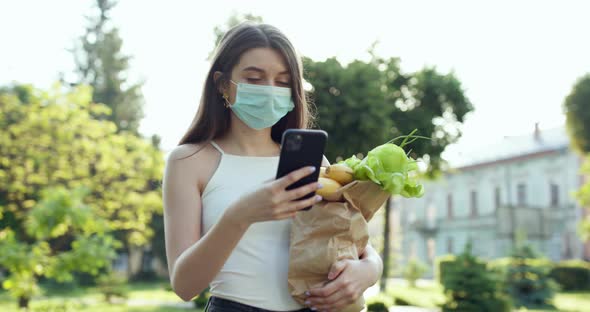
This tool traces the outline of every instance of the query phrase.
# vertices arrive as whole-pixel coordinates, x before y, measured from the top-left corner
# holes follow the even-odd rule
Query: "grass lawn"
[[[387,290],[387,294],[393,297],[402,299],[412,305],[429,308],[433,308],[437,307],[444,302],[445,299],[442,288],[437,284],[433,284],[426,286],[421,286],[414,288],[408,287],[404,285],[394,284],[390,284]]]
[[[411,288],[401,284],[389,283],[386,294],[391,297],[400,298],[412,305],[429,308],[435,308],[445,300],[442,287],[436,283],[419,286],[415,288]],[[555,295],[554,304],[558,310],[526,310],[522,309],[517,311],[537,311],[535,312],[556,311],[583,312],[590,312],[590,291],[584,292],[562,292]]]
[[[146,282],[144,283],[133,283],[128,285],[128,295],[127,302],[112,304],[106,303],[102,294],[93,287],[81,288],[73,288],[69,287],[44,289],[44,295],[35,297],[30,302],[30,311],[76,311],[105,312],[118,312],[129,311],[134,312],[145,311],[164,312],[168,311],[172,312],[179,311],[200,311],[193,308],[188,308],[169,306],[178,303],[184,302],[172,292],[165,289],[165,282]],[[8,293],[4,291],[0,291],[0,312],[18,312],[16,300],[10,297]]]

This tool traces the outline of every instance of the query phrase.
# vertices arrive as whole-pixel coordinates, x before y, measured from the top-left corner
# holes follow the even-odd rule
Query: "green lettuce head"
[[[424,193],[423,186],[417,182],[415,178],[411,173],[418,169],[416,161],[407,157],[406,153],[401,147],[391,143],[387,143],[376,147],[369,152],[366,157],[361,160],[354,156],[338,163],[344,164],[353,169],[355,180],[370,180],[381,186],[383,190],[393,195],[399,194],[405,197],[421,197]]]

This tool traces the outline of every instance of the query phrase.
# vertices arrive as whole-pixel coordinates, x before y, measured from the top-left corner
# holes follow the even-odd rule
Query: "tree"
[[[79,78],[78,84],[88,84],[93,87],[92,101],[98,103],[102,103],[111,108],[112,114],[107,115],[99,114],[95,118],[106,118],[116,124],[118,131],[129,131],[137,136],[140,121],[143,117],[143,97],[141,89],[142,83],[131,83],[129,77],[129,65],[130,57],[122,53],[122,41],[117,28],[111,25],[110,13],[116,3],[110,0],[96,0],[96,6],[98,10],[98,16],[87,17],[89,24],[84,35],[80,37],[79,43],[73,52]]]
[[[507,292],[511,297],[516,308],[523,307],[537,309],[548,309],[555,307],[550,303],[557,289],[557,285],[550,277],[550,262],[544,259],[540,259],[538,255],[530,246],[519,244],[512,253],[505,277],[505,287]]]
[[[326,151],[327,157],[333,159],[340,157],[346,158],[357,153],[365,153],[374,147],[398,136],[407,134],[416,128],[419,135],[431,137],[431,140],[417,140],[408,146],[414,158],[422,158],[427,166],[427,175],[433,177],[441,168],[442,162],[440,155],[446,146],[455,142],[461,135],[460,125],[467,113],[473,110],[472,104],[465,96],[460,83],[453,73],[442,75],[433,68],[426,68],[414,73],[405,74],[401,71],[398,58],[385,59],[375,56],[368,62],[356,60],[344,67],[334,58],[319,63],[307,58],[304,62],[307,74],[306,78],[313,87],[312,96],[318,112],[318,125],[330,134],[330,142]]]
[[[81,187],[71,191],[62,187],[45,189],[41,191],[41,200],[27,211],[23,224],[24,233],[19,233],[8,227],[0,230],[0,265],[6,268],[11,275],[3,282],[3,287],[9,290],[12,296],[18,299],[18,306],[26,309],[32,296],[40,292],[37,282],[38,277],[43,276],[62,282],[73,280],[73,272],[84,272],[97,275],[102,267],[110,268],[110,261],[116,257],[115,250],[119,243],[108,233],[109,229],[106,220],[98,216],[89,206],[84,203],[84,197],[89,193],[88,189]]]
[[[587,74],[578,79],[571,92],[565,99],[564,104],[564,109],[566,116],[566,126],[574,149],[580,153],[582,157],[586,158],[581,171],[584,176],[590,176],[590,78],[590,74]],[[580,189],[577,193],[577,197],[582,207],[590,207],[590,181],[587,181]],[[579,225],[579,232],[582,239],[587,240],[590,238],[590,214],[587,213]]]
[[[571,139],[572,145],[576,150],[582,154],[588,154],[590,151],[590,74],[586,74],[586,75],[578,79],[576,83],[573,87],[571,93],[566,97],[563,105],[566,116],[566,126]]]
[[[90,116],[110,115],[109,107],[91,101],[92,91],[89,86],[79,86],[65,93],[57,84],[53,89],[46,91],[35,89],[30,86],[19,86],[12,91],[8,87],[0,96],[0,126],[3,130],[0,134],[0,228],[11,228],[20,241],[32,243],[34,239],[25,232],[24,223],[30,211],[39,202],[42,189],[61,186],[67,189],[75,189],[82,186],[87,187],[90,192],[85,198],[85,204],[89,205],[97,216],[105,219],[116,238],[121,240],[125,247],[144,245],[153,234],[153,230],[147,226],[154,213],[162,213],[162,203],[160,193],[155,186],[161,181],[164,162],[162,152],[153,147],[151,142],[127,132],[118,133],[115,124],[105,119],[97,120]],[[69,241],[69,235],[64,240],[52,242],[59,244]]]
[[[413,158],[420,158],[427,165],[426,176],[434,178],[444,165],[440,155],[448,145],[455,142],[461,135],[460,126],[466,114],[473,110],[472,104],[466,97],[460,83],[453,73],[441,75],[433,68],[426,68],[414,73],[402,73],[398,58],[385,59],[378,57],[370,50],[373,57],[369,62],[356,60],[346,66],[341,65],[334,57],[321,62],[316,62],[308,58],[304,59],[306,78],[313,87],[311,94],[317,108],[319,128],[329,132],[329,142],[325,152],[329,159],[345,158],[358,153],[366,153],[374,147],[384,143],[397,136],[408,134],[414,129],[418,129],[417,134],[432,138],[428,140],[417,140],[407,146]],[[384,273],[381,284],[382,288],[386,285],[389,269],[389,256],[390,236],[388,231],[384,231],[383,246]],[[385,229],[389,228],[389,211],[394,204],[389,198],[385,206]]]
[[[583,215],[582,219],[578,225],[578,232],[583,241],[590,241],[590,181],[586,177],[586,181],[580,188],[576,193],[576,197],[582,208],[586,211]],[[586,155],[580,171],[584,177],[590,176],[590,154]]]
[[[443,286],[447,299],[442,307],[442,311],[511,311],[510,303],[509,299],[502,294],[500,281],[497,274],[487,270],[486,263],[479,260],[472,253],[472,244],[470,241],[466,246],[462,254],[458,256],[452,265],[448,265],[446,271]]]

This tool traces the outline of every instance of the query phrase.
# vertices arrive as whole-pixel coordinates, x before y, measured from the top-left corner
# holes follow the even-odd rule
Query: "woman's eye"
[[[286,86],[290,86],[290,82],[280,81],[276,82],[280,85]]]
[[[259,78],[247,78],[247,81],[250,82],[258,82],[262,80]]]

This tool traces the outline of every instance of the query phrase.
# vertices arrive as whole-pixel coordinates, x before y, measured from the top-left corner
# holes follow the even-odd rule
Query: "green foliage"
[[[161,193],[152,186],[161,180],[164,163],[163,155],[150,142],[128,133],[117,133],[116,126],[110,121],[93,119],[91,114],[110,114],[110,109],[104,105],[91,102],[92,92],[90,87],[80,86],[64,93],[58,84],[48,91],[39,90],[29,86],[19,86],[26,89],[26,97],[10,88],[0,95],[0,126],[3,130],[0,134],[0,228],[9,227],[20,236],[44,237],[63,232],[63,226],[76,222],[86,222],[84,229],[100,232],[104,230],[104,224],[91,223],[95,228],[88,228],[88,220],[84,221],[82,211],[90,209],[105,221],[109,229],[121,232],[125,243],[143,245],[153,233],[147,225],[154,213],[162,213]],[[23,228],[31,209],[39,200],[43,189],[54,186],[74,190],[84,187],[88,193],[83,202],[88,206],[65,219],[61,228],[41,218],[40,228],[31,228],[32,232],[26,234]],[[56,213],[54,222],[65,216]],[[36,214],[48,214],[45,210],[38,210]],[[20,98],[26,98],[30,102],[21,102]]]
[[[590,179],[588,182],[584,183],[576,193],[576,197],[581,207],[590,207]],[[590,240],[590,214],[583,217],[578,226],[578,230],[579,234],[583,241]],[[590,154],[585,156],[582,166],[579,173],[583,176],[590,176]]]
[[[41,190],[41,199],[29,212],[24,223],[25,233],[30,234],[27,241],[18,238],[24,233],[16,233],[10,228],[6,228],[0,231],[0,265],[8,270],[10,274],[3,283],[3,287],[9,291],[13,297],[26,301],[34,295],[40,292],[37,282],[40,275],[61,282],[71,281],[73,277],[72,272],[76,271],[97,274],[98,269],[109,265],[116,255],[114,249],[120,246],[107,232],[105,228],[106,221],[99,217],[82,202],[88,192],[84,188],[69,191],[61,187]]]
[[[395,297],[394,300],[394,304],[398,306],[410,306],[411,304],[403,298]]]
[[[389,310],[385,303],[381,302],[374,302],[367,304],[367,311],[374,312],[388,312]]]
[[[392,305],[393,307],[393,297],[387,295],[383,293],[379,293],[378,295],[371,297],[366,300],[367,310],[368,311],[383,312],[387,312]]]
[[[550,262],[545,259],[539,259],[538,255],[528,246],[524,245],[516,248],[512,253],[509,264],[506,270],[506,274],[504,280],[506,292],[511,297],[515,307],[538,308],[553,308],[551,301],[557,290],[557,285],[550,277]]]
[[[399,283],[392,283],[387,289],[387,293],[391,298],[395,298],[395,305],[408,305],[429,308],[434,308],[438,307],[444,303],[446,299],[443,293],[443,288],[438,284],[434,283],[421,285],[417,287],[413,288],[403,285],[403,286]]]
[[[451,266],[457,263],[456,260],[456,256],[452,255],[444,255],[446,256],[441,256],[436,259],[435,272],[435,277],[437,282],[442,285],[446,285],[446,278],[448,275],[448,271],[449,266]]]
[[[164,227],[164,223],[163,216],[159,214],[154,214],[150,224],[150,228],[154,231],[154,235],[151,242],[151,246],[154,256],[160,260],[164,264],[162,265],[167,265],[166,251],[165,246]]]
[[[590,80],[590,74],[586,74],[578,79],[574,85],[571,92],[565,99],[563,106],[566,117],[566,126],[571,140],[571,144],[585,159],[584,163],[581,170],[581,174],[586,176],[590,175]],[[590,207],[590,182],[586,182],[577,193],[577,197],[579,202],[582,207]],[[578,231],[583,240],[585,241],[590,239],[590,216],[585,216],[579,224]]]
[[[114,298],[117,297],[125,299],[128,298],[128,293],[129,291],[126,286],[127,282],[127,278],[126,277],[111,271],[107,274],[98,277],[97,281],[98,285],[98,289],[104,296],[106,302],[112,303]]]
[[[463,253],[456,258],[456,263],[445,268],[444,287],[447,300],[442,307],[442,311],[511,311],[510,302],[501,292],[500,283],[496,275],[492,272],[486,269],[486,264],[475,257],[471,251],[471,243],[468,243]]]
[[[48,301],[40,303],[36,303],[32,311],[37,312],[72,312],[81,311],[85,309],[82,303],[70,300],[66,301],[61,301],[57,302],[53,301]]]
[[[199,309],[203,309],[206,305],[211,295],[209,291],[211,289],[208,287],[204,290],[197,296],[192,300],[194,304],[195,308]]]
[[[400,60],[396,58],[383,59],[374,56],[369,62],[355,60],[344,67],[335,57],[319,62],[304,57],[304,66],[306,70],[306,79],[313,87],[311,94],[317,109],[319,127],[330,134],[330,143],[325,150],[328,159],[345,158],[363,151],[367,151],[390,140],[391,138],[406,134],[416,129],[418,134],[431,137],[431,140],[418,140],[408,145],[412,158],[423,157],[428,166],[428,173],[433,176],[441,166],[440,154],[448,144],[455,142],[461,134],[459,127],[466,114],[474,108],[464,95],[460,83],[452,73],[444,75],[437,73],[435,69],[427,68],[414,73],[402,73],[399,64]]]
[[[416,287],[416,281],[424,275],[428,271],[428,267],[423,263],[418,260],[412,259],[407,264],[403,272],[404,278],[407,280],[410,287]]]
[[[39,292],[36,278],[43,276],[61,282],[72,281],[74,271],[95,275],[108,266],[115,255],[114,249],[122,247],[109,233],[118,231],[126,244],[144,245],[153,233],[147,225],[153,214],[162,212],[160,192],[152,186],[161,179],[163,160],[162,153],[149,142],[129,133],[118,133],[115,124],[105,120],[96,120],[92,115],[109,115],[109,107],[91,102],[91,87],[80,86],[64,94],[60,85],[56,85],[46,92],[29,86],[5,87],[0,93],[0,125],[3,130],[0,134],[0,216],[1,240],[0,265],[11,273],[2,285],[23,300]]]
[[[586,74],[578,79],[569,95],[566,97],[563,105],[566,116],[566,126],[571,138],[572,146],[582,154],[586,154],[590,152],[590,74]]]
[[[92,95],[93,102],[106,104],[111,110],[113,114],[105,115],[98,114],[93,116],[100,119],[104,118],[113,121],[119,131],[128,131],[138,136],[139,121],[143,118],[143,97],[141,89],[142,83],[131,83],[128,77],[130,57],[122,54],[122,41],[117,28],[111,26],[110,14],[116,3],[110,0],[96,0],[97,15],[88,17],[89,23],[85,33],[80,39],[79,44],[74,54],[78,74],[80,78],[78,83],[91,85],[94,91]]]
[[[588,262],[580,260],[571,260],[569,261],[564,261],[557,264],[551,269],[550,277],[558,283],[563,291],[583,290],[590,290],[590,265]]]

